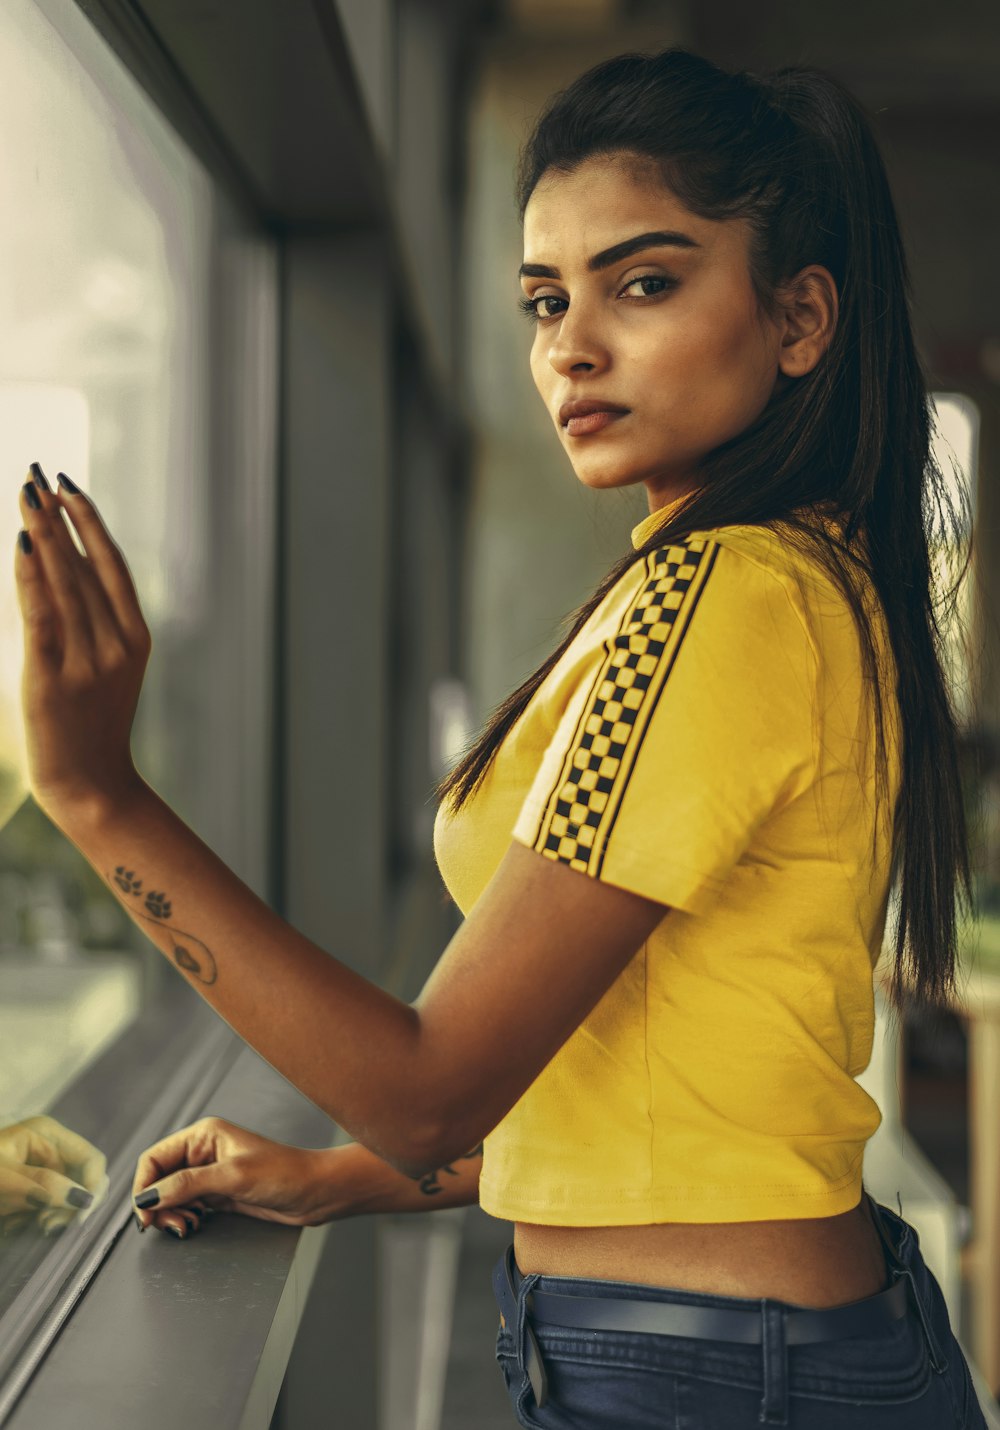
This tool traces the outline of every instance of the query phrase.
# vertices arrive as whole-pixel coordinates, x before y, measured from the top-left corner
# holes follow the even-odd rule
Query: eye
[[[550,312],[539,311],[538,304],[548,302],[566,302],[555,295],[542,295],[532,298],[521,297],[518,302],[519,309],[531,320],[537,320],[558,315]]]
[[[557,317],[564,311],[568,301],[555,295],[541,294],[531,298],[521,297],[518,301],[518,307],[532,322]],[[661,285],[660,287],[634,295],[637,301],[644,299],[654,299],[678,285],[678,280],[662,275],[650,275],[637,276],[625,284],[619,295],[626,294],[630,288],[645,284]],[[564,305],[562,309],[551,311],[539,306],[547,303]]]
[[[622,290],[623,293],[640,284],[659,284],[663,285],[660,289],[638,295],[642,297],[653,297],[678,285],[677,280],[661,275],[641,275],[629,281]]]

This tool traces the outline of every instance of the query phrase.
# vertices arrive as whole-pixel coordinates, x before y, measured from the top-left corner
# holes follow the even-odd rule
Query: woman
[[[150,642],[125,562],[83,493],[26,485],[18,579],[26,636],[25,710],[35,797],[192,984],[245,1039],[358,1140],[325,1153],[285,1147],[211,1118],[166,1137],[140,1157],[135,1182],[138,1220],[183,1234],[214,1207],[302,1225],[366,1211],[475,1202],[515,1224],[515,1239],[494,1270],[500,1364],[522,1426],[984,1425],[966,1365],[912,1227],[864,1192],[861,1156],[881,1113],[855,1081],[872,1053],[873,987],[893,874],[901,874],[894,997],[941,1002],[954,987],[956,882],[971,896],[953,717],[934,636],[922,490],[942,485],[929,451],[929,403],[908,320],[906,266],[886,176],[863,110],[824,72],[791,67],[761,80],[676,49],[601,63],[552,100],[525,148],[517,192],[525,231],[521,303],[535,326],[531,373],[578,479],[594,489],[645,485],[650,513],[553,654],[503,705],[442,786],[434,845],[443,877],[466,917],[417,1000],[406,1006],[329,957],[265,907],[159,799],[133,767],[128,739]],[[88,559],[72,548],[58,509],[74,520]]]

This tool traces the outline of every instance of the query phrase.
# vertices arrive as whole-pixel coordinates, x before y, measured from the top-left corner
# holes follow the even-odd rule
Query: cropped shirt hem
[[[661,1222],[700,1223],[798,1219],[830,1217],[852,1210],[861,1201],[863,1152],[845,1176],[821,1189],[800,1188],[787,1184],[754,1186],[662,1187],[653,1193],[620,1187],[595,1198],[592,1188],[575,1188],[564,1184],[542,1199],[525,1188],[523,1194],[515,1184],[508,1184],[505,1195],[498,1194],[481,1176],[479,1190],[479,1206],[489,1215],[505,1221],[574,1227],[648,1224]]]

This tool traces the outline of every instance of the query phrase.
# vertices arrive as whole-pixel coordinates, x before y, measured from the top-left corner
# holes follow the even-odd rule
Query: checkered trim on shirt
[[[532,847],[547,856],[598,878],[643,738],[717,559],[720,543],[704,536],[691,536],[645,556],[646,575],[640,593],[623,618],[617,634],[605,643],[608,648],[554,785],[544,805]]]

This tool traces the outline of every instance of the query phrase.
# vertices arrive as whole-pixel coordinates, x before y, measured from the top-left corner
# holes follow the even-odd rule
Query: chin
[[[579,483],[593,490],[604,490],[618,488],[632,485],[643,479],[628,474],[615,471],[609,471],[606,467],[598,471],[574,471]]]
[[[662,469],[652,465],[648,466],[632,462],[622,462],[616,463],[606,460],[594,460],[573,465],[574,473],[581,484],[595,490],[626,487],[639,484]]]

